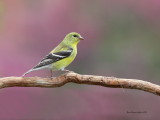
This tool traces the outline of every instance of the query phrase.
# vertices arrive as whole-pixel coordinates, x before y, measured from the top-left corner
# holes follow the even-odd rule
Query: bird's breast
[[[63,69],[69,65],[75,58],[77,54],[77,49],[74,48],[70,56],[56,62],[52,64],[51,69],[54,70],[59,70]]]

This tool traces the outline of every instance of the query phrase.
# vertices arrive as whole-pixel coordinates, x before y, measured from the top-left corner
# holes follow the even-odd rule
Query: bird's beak
[[[80,40],[84,40],[84,38],[80,36],[79,38]]]

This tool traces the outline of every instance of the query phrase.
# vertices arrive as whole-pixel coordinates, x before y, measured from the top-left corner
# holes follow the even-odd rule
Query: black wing
[[[37,69],[42,67],[46,67],[44,66],[51,64],[55,62],[63,59],[70,56],[73,50],[72,48],[69,49],[65,51],[62,51],[54,53],[52,53],[48,54],[45,58],[42,59],[40,63],[33,68],[33,69]]]

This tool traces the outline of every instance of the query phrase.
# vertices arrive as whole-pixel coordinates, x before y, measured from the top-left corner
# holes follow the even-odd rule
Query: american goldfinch
[[[24,76],[30,72],[42,69],[47,69],[51,70],[51,75],[52,73],[52,71],[57,71],[59,70],[64,71],[68,71],[64,69],[75,59],[75,58],[77,54],[77,44],[81,41],[79,40],[84,40],[84,38],[79,34],[75,32],[70,32],[72,33],[67,34],[62,42],[46,56],[34,67],[22,75],[23,76]]]

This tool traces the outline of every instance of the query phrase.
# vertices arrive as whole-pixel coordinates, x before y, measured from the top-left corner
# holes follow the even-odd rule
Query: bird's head
[[[67,34],[64,39],[65,43],[69,44],[70,45],[76,45],[81,41],[79,40],[84,40],[84,38],[79,34],[75,32],[70,32],[72,33]]]

